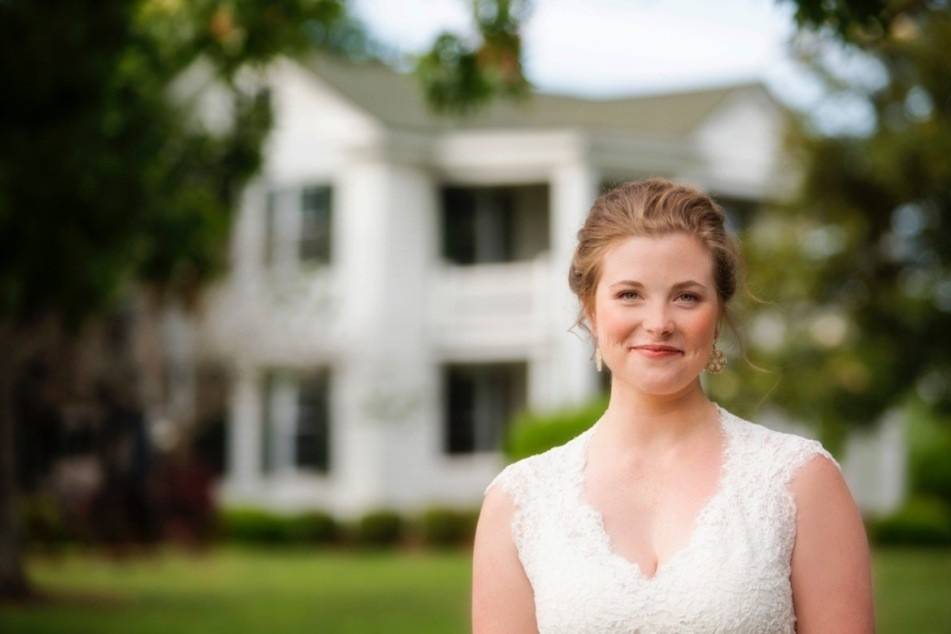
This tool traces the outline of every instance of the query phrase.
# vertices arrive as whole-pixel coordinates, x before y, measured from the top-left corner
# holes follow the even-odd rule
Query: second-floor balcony
[[[435,347],[451,356],[456,354],[470,358],[507,356],[510,351],[513,356],[543,334],[548,305],[548,292],[551,278],[549,257],[544,252],[532,260],[467,266],[443,265],[434,271],[428,299],[427,319]]]
[[[239,234],[238,266],[228,283],[213,293],[210,335],[217,347],[264,361],[291,363],[345,352],[351,339],[373,331],[374,310],[392,317],[394,307],[403,318],[425,325],[425,338],[443,357],[488,358],[522,357],[527,346],[543,335],[551,283],[549,186],[544,183],[488,186],[440,185],[431,218],[433,244],[420,246],[432,254],[426,264],[415,268],[429,282],[409,292],[413,300],[403,299],[406,279],[380,272],[401,265],[388,259],[401,249],[369,251],[365,243],[333,243],[345,237],[353,240],[361,234],[339,229],[348,216],[334,205],[338,198],[328,184],[306,183],[265,188],[244,218],[244,231]],[[412,208],[396,206],[379,208],[380,218],[412,212]],[[363,265],[362,257],[379,259]]]
[[[546,183],[496,186],[446,186],[441,189],[440,223],[441,227],[441,262],[434,270],[426,317],[437,349],[450,357],[454,354],[470,358],[515,355],[543,331],[546,292],[549,282],[550,217],[549,206],[549,189]]]

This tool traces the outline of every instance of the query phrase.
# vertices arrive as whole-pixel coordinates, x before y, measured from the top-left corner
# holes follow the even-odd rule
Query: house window
[[[300,376],[298,383],[296,427],[294,431],[295,463],[298,468],[318,471],[324,473],[329,472],[329,371],[315,371]]]
[[[311,186],[303,189],[300,198],[300,228],[298,244],[298,253],[300,261],[316,263],[329,263],[331,255],[331,225],[332,191],[329,186]]]
[[[279,460],[275,460],[274,453],[274,445],[278,431],[276,422],[278,409],[276,396],[278,388],[278,377],[276,372],[267,370],[262,379],[262,398],[263,396],[260,441],[260,455],[261,469],[264,474],[273,473]]]
[[[469,187],[444,187],[442,191],[442,252],[446,259],[457,264],[472,264],[515,261],[531,259],[549,248],[549,198],[547,185],[524,185],[519,186]]]
[[[263,379],[263,408],[261,442],[261,462],[263,472],[267,474],[279,472],[304,471],[329,472],[329,373],[325,370],[310,371],[272,370],[265,371]]]
[[[266,193],[263,224],[263,262],[265,267],[286,267],[293,268],[298,264],[329,264],[331,255],[332,188],[325,185],[312,185],[307,187],[273,188]]]
[[[478,364],[454,364],[446,366],[444,383],[445,388],[444,451],[449,454],[468,454],[478,452],[492,452],[501,450],[505,434],[512,419],[525,405],[527,367],[526,363],[482,363]]]

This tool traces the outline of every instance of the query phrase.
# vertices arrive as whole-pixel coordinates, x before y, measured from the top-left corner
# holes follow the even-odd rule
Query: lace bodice
[[[538,634],[588,634],[720,632],[768,634],[796,632],[790,578],[796,515],[795,503],[788,487],[796,470],[818,453],[838,464],[818,441],[772,430],[745,420],[717,406],[724,440],[723,462],[718,487],[697,516],[689,542],[660,565],[654,575],[647,578],[635,564],[614,551],[599,512],[583,500],[583,481],[587,444],[598,423],[565,444],[506,466],[485,489],[499,483],[516,505],[511,528],[520,561],[533,588]]]

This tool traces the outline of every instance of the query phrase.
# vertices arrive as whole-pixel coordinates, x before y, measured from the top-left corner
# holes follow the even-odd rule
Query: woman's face
[[[698,239],[686,233],[679,232],[657,237],[630,237],[613,245],[603,256],[601,277],[595,292],[594,313],[589,319],[604,361],[613,374],[613,378],[645,393],[660,395],[674,394],[689,387],[705,366],[711,354],[720,312],[719,301],[714,284],[712,255]],[[674,348],[673,352],[657,353],[640,347],[656,345]]]

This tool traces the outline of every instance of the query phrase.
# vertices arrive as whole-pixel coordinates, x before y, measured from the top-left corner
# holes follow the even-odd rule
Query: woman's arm
[[[832,461],[821,455],[813,458],[796,473],[790,488],[797,505],[797,534],[792,557],[791,580],[798,634],[835,633],[867,634],[874,632],[874,616],[869,546],[860,512],[839,469]]]
[[[485,496],[477,525],[474,543],[472,589],[472,634],[533,634],[537,632],[534,610],[533,592],[517,554],[511,533],[511,523],[515,508],[510,496],[499,486],[492,486]]]

